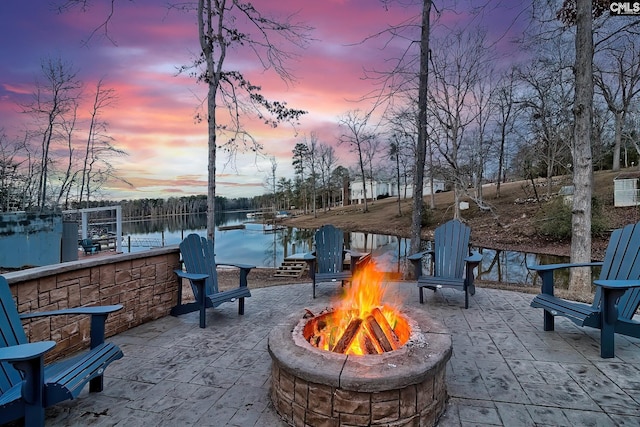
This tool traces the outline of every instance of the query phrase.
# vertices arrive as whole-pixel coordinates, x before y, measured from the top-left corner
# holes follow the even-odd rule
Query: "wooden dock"
[[[218,230],[220,231],[231,230],[241,229],[245,229],[245,224],[236,224],[234,225],[218,226]]]

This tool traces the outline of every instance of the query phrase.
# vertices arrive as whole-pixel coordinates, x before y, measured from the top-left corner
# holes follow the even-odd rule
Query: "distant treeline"
[[[157,198],[138,199],[134,200],[108,201],[92,202],[90,207],[99,207],[119,205],[122,207],[122,212],[123,218],[150,218],[166,216],[174,216],[192,214],[206,214],[207,210],[207,198],[204,194],[199,196],[171,197],[167,199]],[[253,209],[255,203],[254,199],[245,198],[231,199],[223,197],[216,197],[215,207],[217,212],[233,210],[242,210]],[[92,217],[108,217],[112,215],[110,211],[92,213]],[[88,207],[84,203],[83,208]]]

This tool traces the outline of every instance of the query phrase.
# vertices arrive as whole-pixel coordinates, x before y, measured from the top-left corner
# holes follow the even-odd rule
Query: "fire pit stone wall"
[[[451,355],[452,344],[450,335],[441,325],[434,321],[421,310],[412,310],[406,314],[411,324],[412,333],[408,342],[400,349],[378,355],[351,356],[319,350],[305,341],[301,332],[306,320],[300,320],[301,315],[291,317],[270,333],[268,346],[272,359],[272,383],[271,398],[278,413],[291,426],[433,426],[445,410],[447,395],[445,381],[446,364]]]

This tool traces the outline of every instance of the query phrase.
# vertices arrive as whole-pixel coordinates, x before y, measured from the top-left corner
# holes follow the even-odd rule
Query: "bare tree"
[[[399,139],[398,135],[394,133],[388,149],[388,156],[394,161],[395,165],[395,175],[396,183],[397,199],[398,215],[401,216],[402,215],[401,202],[401,183],[400,160],[400,148]]]
[[[270,156],[271,170],[271,174],[269,178],[269,182],[271,189],[273,193],[273,204],[274,216],[278,209],[277,190],[277,181],[276,177],[277,165],[277,161],[275,156]],[[275,215],[274,218],[275,220]]]
[[[345,144],[349,146],[351,152],[355,153],[358,157],[358,165],[363,187],[364,212],[368,212],[368,206],[366,186],[365,159],[365,145],[373,136],[368,129],[368,122],[370,115],[358,110],[353,110],[348,112],[339,119],[339,124],[347,130],[341,134],[339,138],[339,144]]]
[[[376,198],[376,194],[374,194],[374,180],[379,180],[380,178],[378,174],[374,174],[374,170],[375,162],[378,152],[380,148],[380,141],[376,134],[371,134],[371,137],[365,140],[363,146],[363,151],[365,159],[366,165],[368,168],[368,175],[370,186],[372,202],[373,204]]]
[[[94,168],[100,159],[107,161],[108,154],[125,154],[122,150],[117,149],[111,145],[111,139],[106,134],[106,123],[99,118],[103,110],[113,105],[117,98],[113,89],[105,88],[103,79],[100,79],[97,84],[90,113],[90,118],[88,130],[83,156],[83,162],[81,173],[78,203],[81,207],[86,194],[86,205],[88,208],[93,189],[91,177],[95,174]]]
[[[62,198],[66,196],[65,210],[68,206],[69,194],[78,172],[77,169],[74,173],[74,153],[73,138],[75,133],[75,129],[77,121],[77,113],[78,105],[76,102],[73,106],[73,110],[68,119],[65,119],[61,126],[62,131],[66,140],[67,150],[67,158],[65,171],[59,176],[59,187],[57,196],[55,206],[60,206]]]
[[[488,127],[490,122],[493,118],[494,110],[491,98],[495,89],[493,81],[490,77],[496,73],[494,65],[494,59],[491,54],[487,54],[478,69],[478,80],[477,84],[473,85],[470,105],[475,111],[475,124],[473,132],[473,144],[471,160],[471,166],[474,191],[474,201],[482,210],[490,210],[489,206],[485,203],[483,195],[483,185],[487,159],[492,147],[493,141],[488,136]]]
[[[599,62],[594,70],[594,81],[609,110],[613,114],[614,124],[614,145],[612,170],[620,171],[620,158],[623,128],[627,116],[634,101],[640,93],[640,44],[637,39],[637,35],[626,34],[619,38],[617,46],[610,46],[599,53]]]
[[[35,92],[31,103],[23,107],[23,112],[32,115],[38,123],[43,123],[38,131],[41,140],[37,198],[36,204],[40,210],[44,209],[48,200],[47,190],[49,185],[49,173],[51,169],[52,161],[51,155],[52,143],[60,140],[61,132],[61,125],[64,121],[66,115],[73,111],[78,100],[81,84],[77,77],[77,71],[68,63],[59,58],[55,59],[49,58],[42,62],[41,67],[45,81],[43,83],[37,82]]]
[[[496,198],[500,197],[501,184],[504,179],[505,163],[507,140],[513,129],[517,110],[515,95],[515,90],[516,80],[515,69],[512,68],[509,72],[504,74],[501,78],[497,88],[494,93],[492,99],[496,113],[495,118],[498,131],[498,161],[496,185]]]
[[[244,47],[255,54],[258,61],[265,70],[272,69],[282,78],[287,81],[294,80],[285,63],[292,58],[292,53],[279,47],[282,42],[299,47],[304,47],[307,42],[309,27],[291,21],[292,15],[281,20],[259,12],[252,3],[239,0],[198,0],[197,11],[198,27],[201,55],[196,63],[205,65],[205,71],[199,76],[208,86],[207,104],[208,142],[208,156],[207,237],[215,242],[216,159],[218,146],[224,147],[233,152],[242,142],[256,151],[262,147],[243,129],[241,118],[245,115],[252,112],[272,127],[283,121],[295,121],[305,111],[287,108],[286,103],[278,101],[269,101],[260,92],[260,87],[253,84],[239,71],[225,69],[227,55]],[[219,123],[217,109],[219,105],[225,106],[231,126],[224,122]],[[217,136],[222,132],[230,132],[227,141],[220,143]],[[240,90],[248,96],[244,105],[240,98]],[[243,29],[238,25],[241,20],[249,26]]]
[[[0,211],[8,212],[14,210],[27,210],[24,202],[24,194],[27,193],[28,177],[23,174],[25,164],[28,160],[28,154],[24,142],[14,142],[10,141],[3,129],[0,129]]]
[[[551,194],[553,176],[568,171],[567,164],[572,163],[570,145],[573,120],[571,108],[573,102],[574,80],[568,58],[569,54],[563,46],[564,42],[555,37],[545,54],[521,70],[518,77],[523,83],[523,88],[517,102],[528,116],[529,120],[529,138],[536,154],[534,160],[538,165],[533,162],[529,171],[531,180],[539,175],[547,178],[547,196]],[[539,173],[534,173],[533,169],[539,165],[538,169],[545,169]]]
[[[323,209],[325,212],[331,207],[331,174],[336,164],[337,160],[334,148],[329,145],[321,143],[319,149],[319,155],[321,186],[323,193],[322,197],[323,199]]]
[[[573,177],[574,187],[572,223],[571,262],[576,263],[582,262],[587,263],[591,261],[591,232],[593,177],[591,142],[594,92],[593,85],[593,45],[592,22],[592,0],[584,0],[576,3],[576,27],[575,48],[576,54],[574,71],[575,75],[574,126],[574,142],[573,153],[574,173]],[[591,287],[591,271],[588,267],[580,269],[571,269],[570,284],[570,289],[581,292],[590,291]]]
[[[416,148],[416,153],[413,188],[413,206],[411,228],[411,241],[410,248],[412,253],[417,253],[420,249],[421,238],[422,216],[424,205],[423,196],[424,174],[427,146],[427,117],[429,62],[430,48],[430,20],[432,0],[424,0],[422,10],[420,43],[418,91],[418,111],[417,120],[418,134]]]
[[[487,59],[484,32],[480,31],[457,30],[438,43],[432,55],[432,73],[434,82],[430,89],[429,108],[438,126],[434,131],[439,137],[436,143],[439,153],[445,161],[444,171],[454,187],[454,218],[460,218],[459,203],[470,182],[470,162],[474,155],[472,141],[465,133],[469,130],[470,125],[477,120],[478,112],[477,108],[469,108],[468,104],[474,89],[484,77],[481,73]]]

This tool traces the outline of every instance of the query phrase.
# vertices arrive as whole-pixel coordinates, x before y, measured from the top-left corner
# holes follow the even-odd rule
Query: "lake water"
[[[285,227],[275,228],[271,226],[248,221],[245,212],[224,213],[216,218],[215,242],[217,261],[222,262],[232,262],[251,264],[261,267],[278,267],[287,255],[308,252],[312,249],[314,230]],[[177,245],[191,232],[206,236],[206,215],[188,215],[151,220],[123,222],[124,252],[133,252],[145,250],[154,247]],[[482,280],[533,286],[539,286],[538,277],[527,269],[528,265],[568,262],[568,258],[511,251],[498,251],[482,247],[483,258],[477,277]],[[345,239],[347,247],[360,252],[371,253],[382,270],[390,272],[404,272],[410,244],[410,240],[393,236],[354,232],[346,234]],[[568,280],[568,273],[558,272],[555,277],[562,288]],[[244,229],[219,230],[219,227],[235,226],[244,224]]]

